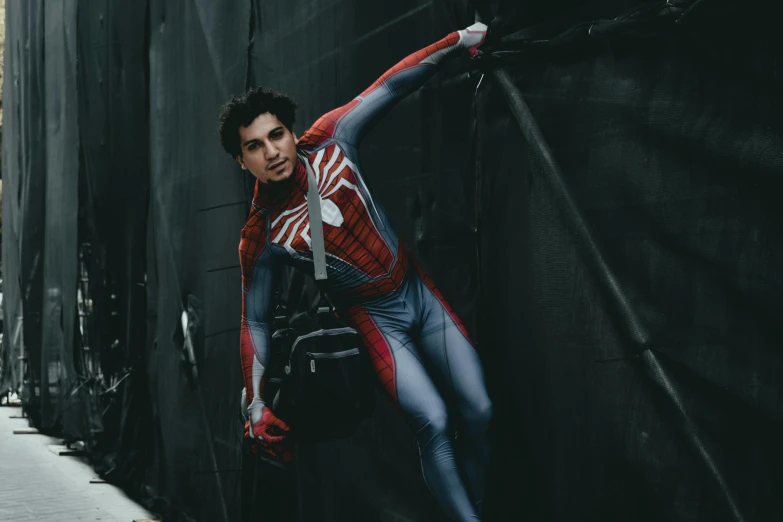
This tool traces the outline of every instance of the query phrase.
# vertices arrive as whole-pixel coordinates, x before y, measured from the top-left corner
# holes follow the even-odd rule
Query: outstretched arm
[[[274,264],[270,252],[261,252],[253,266],[249,268],[250,278],[243,278],[242,307],[242,317],[240,339],[240,349],[250,421],[249,433],[250,437],[268,444],[282,441],[288,428],[285,423],[275,417],[271,410],[266,405],[265,396],[266,370],[269,364],[274,306]]]
[[[439,63],[450,53],[462,49],[474,54],[485,39],[487,28],[484,24],[478,23],[463,30],[454,32],[437,42],[407,57],[386,72],[367,89],[349,103],[322,116],[304,136],[302,145],[316,146],[329,138],[334,138],[356,146],[375,122],[379,119],[400,100],[420,87],[435,71]]]

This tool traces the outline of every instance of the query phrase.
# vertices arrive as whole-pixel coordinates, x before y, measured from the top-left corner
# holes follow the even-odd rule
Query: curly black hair
[[[267,113],[275,115],[283,125],[293,132],[297,105],[292,98],[280,93],[258,87],[252,88],[242,95],[232,97],[230,101],[222,107],[219,130],[221,144],[224,150],[233,158],[243,155],[240,144],[239,128],[249,126],[260,114]]]

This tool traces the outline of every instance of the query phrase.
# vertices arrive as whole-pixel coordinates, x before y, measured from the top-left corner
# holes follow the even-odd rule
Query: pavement
[[[49,446],[61,446],[63,441],[40,434],[13,434],[14,430],[30,430],[27,419],[11,418],[22,414],[22,408],[0,406],[0,521],[70,522],[74,521],[131,522],[138,520],[158,520],[155,516],[127,497],[121,489],[106,483],[89,483],[98,476],[90,465],[85,462],[82,457],[58,455]]]

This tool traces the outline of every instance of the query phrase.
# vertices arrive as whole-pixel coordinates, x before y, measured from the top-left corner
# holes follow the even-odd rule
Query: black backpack
[[[282,381],[272,404],[275,415],[286,422],[291,428],[290,436],[297,441],[320,441],[347,437],[353,434],[362,422],[373,412],[375,405],[375,376],[358,334],[353,328],[340,328],[320,330],[298,337],[292,345]]]

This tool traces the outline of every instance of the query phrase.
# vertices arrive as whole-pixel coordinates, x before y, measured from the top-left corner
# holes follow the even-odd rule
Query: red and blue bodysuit
[[[431,280],[409,255],[404,243],[393,230],[381,205],[373,199],[361,177],[357,146],[369,127],[401,99],[422,85],[446,55],[461,48],[473,52],[483,42],[486,27],[480,24],[455,33],[404,59],[351,102],[321,117],[301,138],[298,145],[313,169],[320,193],[328,279],[319,285],[338,309],[340,319],[359,332],[387,395],[404,415],[418,442],[425,480],[445,511],[456,521],[478,520],[489,456],[488,428],[492,409],[485,385],[481,363],[466,330]],[[291,183],[282,187],[257,182],[252,209],[241,236],[240,253],[243,288],[241,351],[251,422],[251,437],[273,441],[266,428],[276,420],[264,401],[265,368],[268,362],[272,323],[275,265],[284,262],[312,275],[314,270],[306,196],[308,185],[306,168],[299,160]]]

